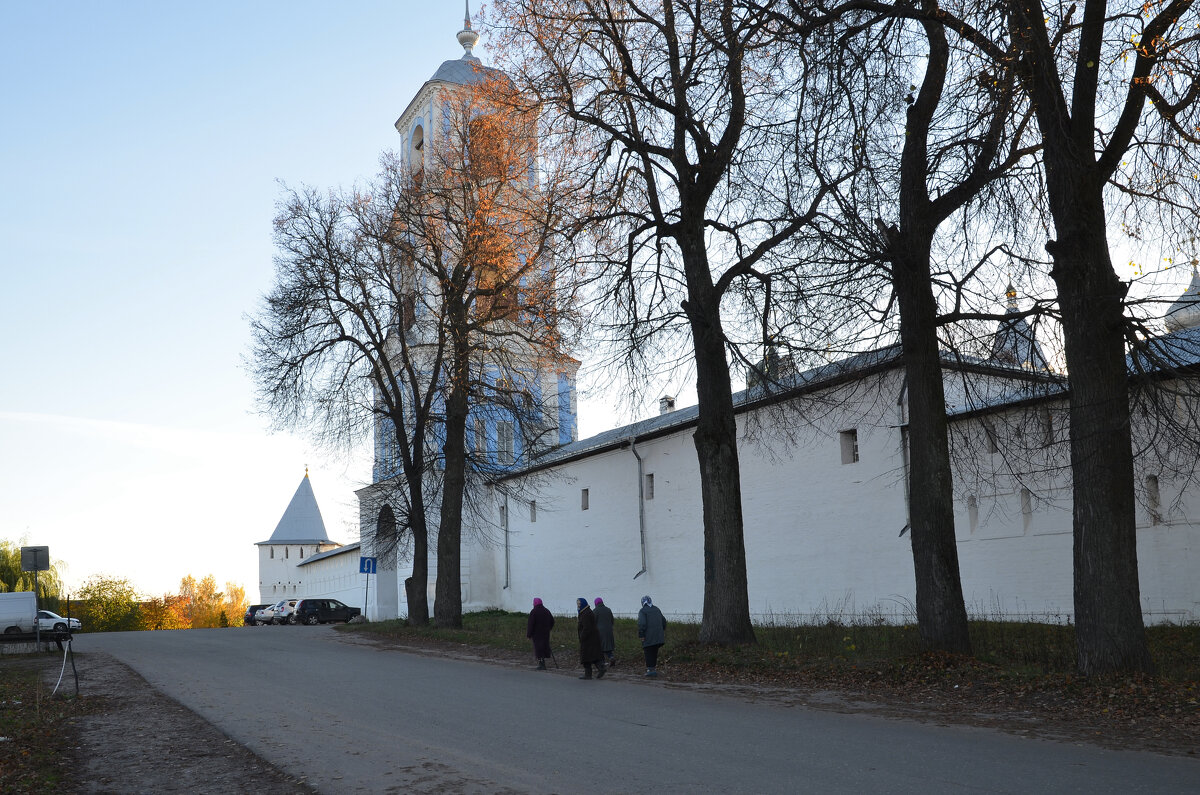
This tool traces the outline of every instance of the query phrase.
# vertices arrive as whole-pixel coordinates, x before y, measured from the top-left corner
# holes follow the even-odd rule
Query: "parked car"
[[[275,611],[282,603],[275,603],[261,608],[255,612],[254,619],[256,625],[260,626],[273,623]]]
[[[262,609],[270,606],[271,605],[259,604],[255,604],[248,607],[244,616],[244,626],[251,626],[257,624],[256,615]]]
[[[330,622],[348,622],[353,618],[361,614],[360,608],[348,606],[336,599],[303,599],[296,604],[292,617],[292,623],[300,623],[312,625]]]
[[[292,624],[296,623],[292,618],[293,613],[296,605],[300,600],[296,599],[284,600],[276,605],[272,620],[276,624]]]
[[[53,632],[64,633],[77,631],[81,629],[81,622],[75,618],[66,618],[47,610],[39,610],[37,614],[38,625],[41,632]]]

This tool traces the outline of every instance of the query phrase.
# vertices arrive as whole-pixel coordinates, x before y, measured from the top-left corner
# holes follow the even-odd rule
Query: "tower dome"
[[[991,359],[1005,365],[1027,369],[1040,370],[1049,370],[1047,361],[1036,339],[1034,331],[1025,318],[1021,317],[1015,288],[1010,281],[1005,289],[1006,305],[1006,318],[1000,321],[993,340]]]
[[[1164,319],[1165,326],[1169,332],[1175,332],[1194,327],[1200,325],[1200,275],[1197,271],[1198,260],[1192,260],[1192,277],[1190,283],[1181,296],[1169,306]]]

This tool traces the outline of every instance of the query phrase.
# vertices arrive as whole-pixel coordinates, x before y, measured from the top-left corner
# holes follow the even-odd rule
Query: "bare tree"
[[[1146,178],[1182,166],[1194,174],[1200,115],[1200,83],[1197,79],[1200,48],[1194,25],[1183,25],[1185,15],[1195,19],[1192,0],[1130,5],[1110,12],[1106,2],[1087,0],[1078,23],[1073,17],[1076,7],[1051,3],[1047,10],[1020,1],[1008,3],[1010,32],[1020,62],[1022,80],[1034,103],[1044,143],[1047,193],[1058,237],[1045,245],[1053,260],[1070,378],[1071,460],[1073,475],[1075,604],[1079,669],[1088,674],[1151,668],[1139,597],[1135,523],[1134,469],[1127,381],[1125,300],[1127,289],[1112,267],[1107,232],[1106,189],[1110,184],[1134,190],[1156,204],[1186,195],[1186,190],[1170,190]],[[1071,40],[1066,56],[1053,48],[1052,24]]]
[[[839,188],[840,221],[825,242],[827,260],[842,252],[848,259],[838,267],[875,267],[882,278],[883,309],[873,311],[887,327],[894,309],[906,376],[909,522],[916,580],[916,609],[921,637],[928,647],[969,654],[970,642],[958,566],[941,347],[954,336],[939,337],[939,328],[969,318],[1001,316],[972,304],[968,288],[992,252],[985,250],[977,264],[963,263],[956,278],[952,261],[934,264],[934,256],[980,252],[980,242],[964,243],[962,234],[946,222],[954,216],[969,217],[983,204],[1011,219],[1010,197],[994,185],[1021,165],[1029,166],[1034,148],[1023,141],[1029,117],[1010,67],[994,67],[970,49],[957,48],[934,17],[935,3],[850,3],[826,7],[792,1],[780,18],[798,34],[797,46],[829,54],[808,66],[853,85],[859,110],[845,120],[856,128],[856,142],[866,150],[864,176]],[[906,18],[917,5],[927,14],[919,23]],[[938,243],[939,236],[959,239],[957,247]]]
[[[738,644],[755,639],[749,613],[739,465],[728,353],[748,361],[759,357],[735,351],[748,344],[758,351],[768,342],[762,295],[779,273],[793,269],[797,262],[784,256],[786,246],[819,213],[833,183],[853,168],[854,149],[831,136],[815,147],[797,147],[792,132],[798,126],[823,126],[831,111],[822,86],[810,85],[781,97],[781,87],[790,86],[801,54],[784,49],[768,14],[746,2],[683,3],[672,0],[637,2],[502,0],[495,7],[509,68],[523,86],[541,99],[558,130],[591,147],[596,154],[590,179],[596,206],[606,209],[589,220],[607,231],[610,246],[593,249],[594,271],[611,332],[632,375],[645,375],[649,363],[682,356],[695,371],[699,418],[694,440],[700,467],[704,533],[704,602],[700,640]],[[738,339],[739,328],[754,335]]]
[[[1138,596],[1133,461],[1126,347],[1140,345],[1126,314],[1128,285],[1116,274],[1109,251],[1108,222],[1114,214],[1127,220],[1157,217],[1168,224],[1195,224],[1195,181],[1180,177],[1196,173],[1198,90],[1194,0],[1111,4],[1103,1],[1034,3],[1023,0],[1001,0],[987,19],[1005,19],[1005,26],[979,25],[940,6],[898,3],[889,12],[934,22],[990,59],[994,69],[1013,70],[1032,104],[1041,136],[1047,205],[1058,237],[1045,245],[1054,262],[1050,274],[1056,285],[1070,385],[1071,466],[1073,479],[1075,602],[1079,668],[1087,674],[1150,668]],[[882,4],[860,1],[856,7],[878,9]]]
[[[393,438],[380,440],[394,454],[403,480],[404,508],[398,520],[413,544],[413,569],[408,591],[410,623],[427,624],[428,533],[424,475],[430,467],[427,442],[432,431],[447,340],[436,323],[425,322],[434,335],[417,346],[409,333],[418,297],[403,272],[392,219],[405,186],[395,183],[396,172],[389,164],[366,191],[322,194],[312,189],[286,191],[275,220],[276,283],[251,321],[254,342],[252,368],[262,404],[279,426],[307,429],[322,443],[346,448],[371,435],[376,423]],[[399,533],[390,531],[378,538],[384,558],[394,555]]]

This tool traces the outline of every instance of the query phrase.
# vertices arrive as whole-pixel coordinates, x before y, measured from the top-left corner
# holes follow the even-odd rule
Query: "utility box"
[[[7,634],[34,634],[35,626],[37,610],[36,594],[32,591],[0,593],[0,632]]]

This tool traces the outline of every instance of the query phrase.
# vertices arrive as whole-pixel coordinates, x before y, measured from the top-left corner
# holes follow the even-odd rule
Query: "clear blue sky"
[[[174,591],[186,573],[239,583],[257,601],[257,542],[268,538],[308,466],[331,538],[357,540],[355,489],[369,474],[365,454],[340,461],[287,434],[268,434],[243,367],[249,337],[246,319],[273,280],[271,225],[279,182],[345,187],[374,173],[380,152],[399,144],[392,122],[442,61],[462,56],[454,35],[463,27],[461,2],[243,2],[169,3],[157,2],[3,3],[0,7],[0,239],[0,352],[0,538],[48,546],[72,589],[94,572],[127,577],[148,595]],[[486,38],[475,51],[488,61]]]

